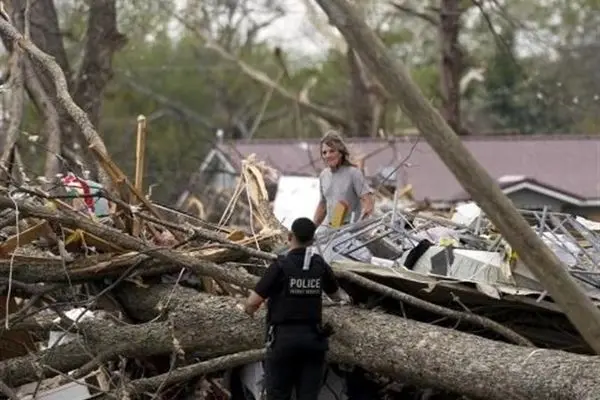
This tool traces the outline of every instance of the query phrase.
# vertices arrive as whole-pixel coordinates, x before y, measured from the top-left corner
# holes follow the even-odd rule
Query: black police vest
[[[313,255],[308,270],[303,270],[302,264],[297,265],[288,257],[280,257],[278,260],[278,265],[284,276],[284,281],[280,292],[274,298],[270,299],[270,304],[269,323],[274,325],[297,324],[317,324],[321,322],[322,308],[322,295],[323,277],[325,270],[323,262],[316,262],[318,255]]]

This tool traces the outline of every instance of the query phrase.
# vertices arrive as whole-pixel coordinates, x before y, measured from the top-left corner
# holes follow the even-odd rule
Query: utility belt
[[[274,323],[270,323],[267,328],[266,346],[268,349],[272,347],[275,341],[277,334],[277,328],[284,327],[290,327],[294,326],[301,327],[312,327],[319,337],[326,339],[333,335],[334,331],[333,327],[328,323],[322,324],[324,323],[313,321],[283,321],[285,322]]]

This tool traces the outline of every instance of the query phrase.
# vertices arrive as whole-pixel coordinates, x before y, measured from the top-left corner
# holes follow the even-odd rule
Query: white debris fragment
[[[62,345],[70,342],[74,340],[77,336],[77,334],[71,333],[66,333],[63,331],[50,331],[48,345],[48,349],[56,345]],[[94,319],[96,314],[84,308],[74,308],[63,313],[72,321],[82,322],[86,320]],[[61,318],[57,318],[53,320],[56,323],[60,322]]]
[[[471,227],[482,214],[480,207],[474,202],[467,202],[469,203],[464,203],[457,206],[455,212],[452,217],[451,221],[458,224]]]

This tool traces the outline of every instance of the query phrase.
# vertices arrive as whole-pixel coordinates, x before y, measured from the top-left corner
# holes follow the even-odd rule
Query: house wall
[[[218,190],[229,189],[234,189],[236,185],[236,180],[237,176],[227,171],[227,166],[219,159],[221,158],[214,156],[206,168],[203,172],[205,184],[209,185]]]
[[[517,208],[526,209],[543,209],[545,205],[548,207],[548,211],[557,212],[562,212],[566,204],[561,201],[553,198],[527,189],[508,194],[508,196],[513,202]]]
[[[509,194],[508,196],[513,202],[517,208],[526,209],[543,209],[544,206],[548,206],[548,211],[557,212],[561,212],[575,215],[583,217],[587,219],[600,222],[600,207],[581,207],[568,204],[554,198],[540,194],[530,190],[522,190]]]
[[[236,178],[233,174],[227,173],[215,173],[211,178],[209,184],[213,186],[214,188],[219,190],[226,189],[235,189],[236,183]]]

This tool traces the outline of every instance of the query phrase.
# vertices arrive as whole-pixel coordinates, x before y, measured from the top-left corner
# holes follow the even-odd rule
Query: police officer
[[[296,392],[296,400],[317,400],[320,391],[325,365],[325,358],[330,330],[322,326],[322,292],[327,293],[333,300],[348,301],[348,296],[339,286],[331,268],[319,254],[312,255],[309,247],[312,243],[316,228],[315,224],[308,218],[298,218],[293,222],[289,239],[291,247],[286,256],[280,256],[268,269],[246,301],[245,310],[249,315],[253,315],[265,299],[269,299],[267,306],[267,354],[265,362],[267,400],[291,400],[292,390]]]

